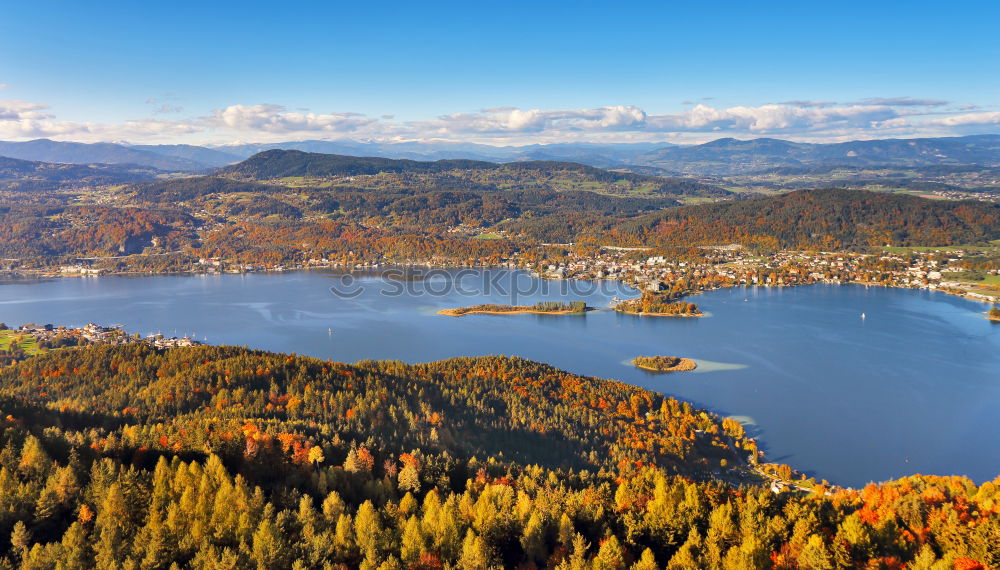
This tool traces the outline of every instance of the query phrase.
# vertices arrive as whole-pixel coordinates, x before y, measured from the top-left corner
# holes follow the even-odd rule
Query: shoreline
[[[703,313],[693,314],[685,314],[677,313],[679,314],[663,313],[647,312],[625,311],[615,310],[616,313],[642,317],[648,316],[657,317],[691,318],[701,318],[707,316]]]
[[[566,310],[558,311],[544,311],[529,309],[504,311],[492,310],[464,310],[464,308],[457,308],[443,309],[436,312],[437,315],[457,317],[476,314],[497,315],[531,314],[550,315],[583,315],[587,312],[594,309],[588,308],[582,312]]]
[[[194,269],[169,271],[103,271],[92,273],[71,273],[45,269],[0,270],[0,281],[22,279],[31,280],[74,278],[80,279],[117,276],[121,277],[184,276],[210,276],[285,273],[316,270],[348,274],[394,267],[400,268],[453,269],[471,268],[484,270],[501,269],[512,271],[524,271],[539,279],[551,279],[530,268],[500,265],[475,265],[421,262],[376,263],[353,267],[333,264],[323,265],[299,265],[275,267],[265,267],[236,271],[207,271]],[[993,304],[996,300],[987,300],[969,291],[947,287],[909,286],[858,281],[817,281],[806,283],[782,284],[755,284],[743,283],[706,289],[693,290],[682,295],[678,300],[717,289],[760,287],[773,288],[796,287],[815,285],[853,285],[894,289],[937,292],[975,302]],[[615,311],[634,316],[657,316],[691,318],[704,318],[705,314],[691,315]],[[618,280],[623,284],[636,286],[628,281]],[[560,279],[578,280],[574,276]]]

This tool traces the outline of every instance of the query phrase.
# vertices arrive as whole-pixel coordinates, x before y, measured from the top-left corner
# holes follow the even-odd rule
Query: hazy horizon
[[[946,139],[974,136],[1000,136],[1000,129],[996,132],[988,132],[972,134],[954,134],[930,137],[920,136],[874,137],[846,137],[842,139],[819,141],[792,137],[756,136],[720,136],[699,141],[681,142],[656,140],[646,141],[600,141],[590,140],[539,142],[503,143],[440,139],[410,140],[392,140],[341,138],[320,138],[284,139],[271,141],[255,140],[237,140],[228,142],[206,143],[176,142],[140,142],[124,140],[76,140],[48,137],[0,140],[6,143],[26,143],[44,141],[59,143],[88,144],[114,144],[129,147],[187,145],[211,149],[221,149],[245,146],[275,146],[308,143],[325,143],[351,145],[442,145],[490,147],[497,149],[518,149],[539,146],[591,146],[598,147],[618,145],[655,148],[665,146],[696,146],[728,139],[733,139],[743,142],[759,140],[779,140],[796,143],[811,144],[830,144],[886,140]]]

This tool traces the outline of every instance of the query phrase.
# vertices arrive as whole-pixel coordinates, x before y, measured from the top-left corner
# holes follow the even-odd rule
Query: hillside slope
[[[609,171],[578,163],[554,161],[536,161],[501,163],[465,160],[420,161],[310,153],[293,150],[269,150],[255,155],[242,162],[218,169],[215,174],[253,180],[273,180],[292,177],[311,178],[350,177],[395,174],[410,187],[438,188],[459,186],[468,189],[517,189],[550,187],[557,190],[586,190],[609,194],[627,194],[629,190],[649,194],[682,194],[720,197],[730,195],[721,188],[691,180],[650,176],[627,172]],[[351,181],[357,185],[365,181]]]
[[[905,195],[838,189],[815,189],[797,191],[773,197],[766,197],[712,204],[695,205],[666,210],[621,223],[610,232],[624,240],[676,245],[699,244],[752,243],[774,247],[835,248],[892,245],[947,245],[1000,239],[1000,204],[994,203],[929,200]]]
[[[978,486],[961,477],[912,477],[858,491],[772,493],[754,474],[741,479],[740,457],[755,453],[741,426],[640,388],[567,374],[544,365],[512,358],[489,357],[416,365],[393,362],[362,362],[350,365],[228,347],[198,347],[158,351],[143,345],[58,350],[0,370],[0,499],[0,532],[12,538],[0,546],[1,561],[6,567],[43,568],[325,568],[560,567],[581,568],[720,568],[944,567],[981,568],[1000,564],[1000,491],[995,483]]]

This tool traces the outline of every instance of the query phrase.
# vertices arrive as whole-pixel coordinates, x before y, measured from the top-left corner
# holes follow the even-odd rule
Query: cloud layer
[[[362,127],[376,123],[376,119],[368,118],[356,113],[342,113],[320,114],[308,112],[289,112],[283,106],[271,104],[260,104],[256,105],[232,105],[224,109],[216,110],[203,121],[207,126],[241,132],[286,133],[306,132],[321,133],[350,133]]]
[[[818,141],[903,136],[937,136],[1000,131],[1000,113],[968,105],[954,106],[944,100],[904,97],[875,97],[847,103],[801,100],[754,106],[715,107],[703,101],[677,113],[653,114],[631,105],[615,105],[586,109],[529,109],[506,107],[456,113],[419,121],[396,121],[391,114],[373,117],[351,112],[318,112],[290,109],[278,104],[233,104],[199,117],[179,118],[184,108],[152,98],[145,102],[154,106],[149,117],[109,124],[60,120],[46,104],[15,99],[0,99],[0,139],[50,138],[85,141],[127,140],[137,142],[227,142],[239,140],[264,142],[300,139],[451,140],[505,144],[571,141],[659,141],[700,142],[724,136],[748,137],[769,136]],[[163,115],[178,116],[170,120]]]

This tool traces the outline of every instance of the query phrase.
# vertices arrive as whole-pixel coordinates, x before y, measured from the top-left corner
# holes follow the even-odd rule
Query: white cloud
[[[14,99],[2,99],[0,103],[0,136],[7,138],[23,138],[41,136],[45,136],[49,133],[69,134],[79,130],[75,125],[52,120],[53,116],[45,111],[48,107],[43,104]]]
[[[587,133],[603,136],[628,132],[655,134],[680,133],[788,134],[820,132],[834,128],[875,129],[904,125],[898,119],[906,113],[887,105],[857,105],[834,107],[824,102],[790,102],[786,104],[718,108],[702,103],[676,114],[650,115],[635,106],[610,106],[592,109],[562,110],[523,109],[506,107],[487,109],[477,113],[458,113],[444,116],[432,121],[417,121],[406,124],[416,134],[441,137],[457,136],[496,137],[528,136],[577,138],[578,134]]]
[[[556,142],[641,142],[646,141],[703,142],[724,136],[746,137],[773,136],[798,140],[821,141],[910,136],[937,136],[994,130],[1000,123],[1000,112],[964,112],[957,106],[945,110],[930,103],[934,101],[905,98],[867,100],[881,102],[848,104],[804,100],[754,106],[716,107],[703,102],[673,114],[651,114],[636,106],[620,105],[578,109],[531,109],[500,107],[446,115],[423,121],[399,121],[392,115],[370,116],[348,112],[317,113],[307,110],[292,110],[277,104],[236,104],[211,111],[207,116],[186,118],[178,114],[184,110],[159,98],[150,98],[153,117],[110,123],[77,122],[59,119],[46,104],[15,99],[0,99],[0,139],[53,138],[82,141],[108,141],[217,143],[238,140],[273,142],[310,138],[403,141],[425,140],[478,142],[490,144],[518,144]]]
[[[355,131],[361,127],[372,124],[378,120],[355,113],[342,113],[320,114],[309,112],[289,112],[282,105],[269,104],[247,105],[236,104],[223,109],[215,110],[211,116],[206,118],[206,123],[212,126],[241,131],[260,131],[268,133],[320,132],[333,133],[346,133]]]
[[[48,106],[43,104],[9,99],[0,101],[0,138],[11,139],[42,138],[59,138],[83,141],[100,141],[130,139],[142,139],[150,137],[189,135],[203,130],[195,125],[181,121],[170,121],[149,119],[135,120],[128,120],[118,124],[105,124],[56,120],[54,115],[48,112]]]
[[[618,105],[591,109],[565,110],[551,110],[547,111],[536,109],[523,110],[518,108],[505,107],[488,109],[478,113],[459,113],[440,117],[432,121],[418,121],[407,124],[416,131],[427,130],[440,135],[478,133],[486,134],[525,133],[538,133],[553,130],[561,131],[642,129],[647,119],[645,111],[633,106]]]
[[[9,84],[1,83],[0,84],[0,90],[2,90],[6,89],[10,87]]]
[[[735,131],[749,133],[780,133],[786,131],[810,131],[841,126],[850,126],[860,128],[870,127],[877,123],[898,117],[899,113],[888,106],[806,107],[781,104],[771,104],[754,107],[741,106],[719,109],[700,103],[693,108],[679,114],[650,116],[647,121],[649,128],[660,131],[679,132]]]
[[[0,99],[0,121],[8,121],[31,120],[46,118],[51,116],[40,112],[48,107],[46,105],[14,99]]]
[[[992,125],[1000,124],[1000,111],[994,111],[990,112],[984,112],[955,115],[926,121],[925,124],[950,127],[967,126]]]

